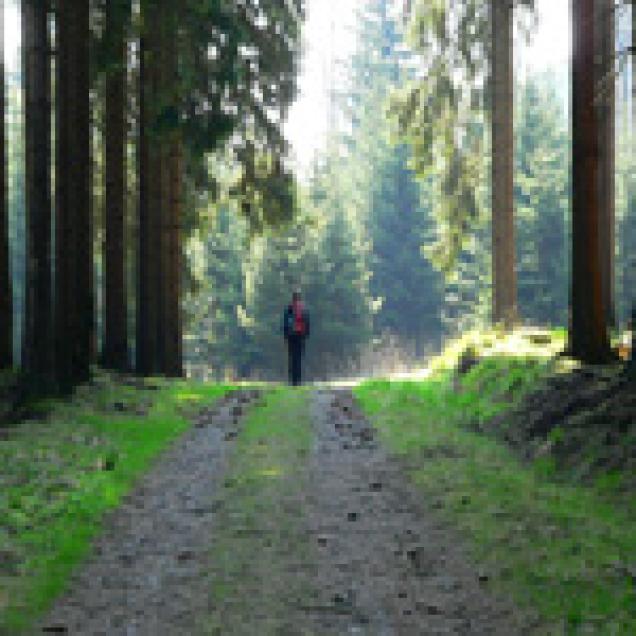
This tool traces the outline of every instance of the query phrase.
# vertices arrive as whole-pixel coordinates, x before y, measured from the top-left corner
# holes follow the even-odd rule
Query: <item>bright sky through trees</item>
[[[21,35],[19,11],[18,5],[12,1],[5,2],[5,19],[4,30],[5,52],[5,62],[8,70],[13,71],[18,70],[19,61],[18,56]]]
[[[346,80],[338,71],[338,60],[345,60],[352,52],[356,46],[355,26],[356,0],[308,0],[308,20],[305,27],[305,48],[300,85],[301,94],[291,113],[287,131],[293,145],[296,158],[302,170],[307,169],[316,150],[322,146],[329,123],[329,97],[332,73],[336,73],[336,87]],[[539,22],[538,29],[529,45],[519,42],[522,63],[532,70],[563,66],[568,60],[570,48],[569,0],[538,0]],[[9,70],[18,70],[18,51],[20,39],[19,7],[13,2],[8,2],[5,9],[6,13],[5,20],[6,63]]]
[[[344,60],[356,47],[355,22],[357,0],[308,0],[308,18],[305,28],[305,49],[299,99],[292,110],[287,131],[293,145],[296,158],[302,171],[307,171],[315,152],[322,146],[329,125],[329,96],[332,72],[337,72],[338,60]],[[521,63],[530,70],[538,70],[563,67],[568,61],[570,49],[569,0],[537,0],[539,11],[538,29],[528,45],[523,39],[518,39],[518,52]],[[337,74],[335,82],[336,88],[346,79]]]

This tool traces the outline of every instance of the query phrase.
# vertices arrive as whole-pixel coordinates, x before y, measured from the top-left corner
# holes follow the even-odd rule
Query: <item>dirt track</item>
[[[167,453],[120,508],[108,517],[104,533],[95,544],[92,556],[74,578],[69,591],[58,602],[41,626],[45,632],[95,635],[136,634],[152,635],[196,633],[198,620],[211,611],[207,575],[206,558],[215,519],[216,495],[224,472],[228,450],[232,443],[240,415],[257,396],[251,392],[239,392],[199,415],[195,427]]]
[[[355,406],[350,390],[318,389],[309,395],[314,443],[311,455],[306,460],[306,480],[296,501],[282,507],[272,519],[273,526],[262,532],[267,546],[279,542],[267,553],[277,555],[276,580],[271,582],[278,597],[277,616],[242,616],[224,608],[222,627],[210,630],[208,618],[219,610],[212,599],[210,573],[215,570],[208,551],[214,538],[223,477],[240,415],[255,396],[242,393],[200,416],[199,424],[167,454],[120,510],[112,514],[92,556],[75,578],[69,592],[59,601],[42,626],[58,633],[171,635],[207,633],[252,634],[257,625],[259,634],[521,634],[531,631],[525,618],[511,604],[493,596],[479,567],[470,563],[452,531],[441,524],[421,496],[410,487],[399,466],[380,446],[373,430]],[[297,536],[284,538],[284,513],[301,518]],[[285,551],[286,541],[303,542],[303,562]],[[251,563],[243,575],[253,580],[249,568],[267,568],[265,563]],[[299,595],[298,587],[312,591]]]
[[[373,430],[355,405],[349,391],[323,391],[316,394],[313,406],[316,447],[310,468],[313,490],[308,497],[307,517],[312,535],[321,547],[318,576],[322,589],[324,610],[316,613],[317,633],[404,634],[515,634],[523,632],[521,617],[510,604],[492,596],[481,581],[479,568],[470,563],[451,531],[437,521],[420,506],[422,498],[409,486],[396,462],[390,459],[378,444]]]

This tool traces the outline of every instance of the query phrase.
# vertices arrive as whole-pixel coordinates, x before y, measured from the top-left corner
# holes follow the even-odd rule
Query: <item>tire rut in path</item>
[[[374,431],[357,408],[349,390],[316,392],[313,405],[316,441],[309,469],[311,489],[306,498],[306,511],[310,535],[317,544],[320,555],[317,565],[319,597],[315,606],[305,608],[317,634],[344,634],[351,633],[381,635],[402,634],[500,634],[508,636],[527,632],[523,615],[509,603],[492,595],[480,581],[478,568],[470,562],[451,532],[422,509],[423,495],[416,493],[402,473],[397,461],[390,459],[378,445]]]
[[[210,611],[209,567],[206,562],[215,521],[216,498],[225,469],[229,444],[236,436],[236,428],[242,415],[259,397],[258,391],[234,391],[200,413],[195,426],[176,442],[158,461],[119,508],[106,517],[102,534],[94,541],[92,554],[72,578],[69,590],[57,602],[41,626],[43,632],[95,635],[155,636],[196,633],[198,620],[206,617]]]

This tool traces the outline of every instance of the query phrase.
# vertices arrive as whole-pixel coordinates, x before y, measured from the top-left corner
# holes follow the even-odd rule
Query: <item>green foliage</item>
[[[251,368],[259,375],[281,379],[286,377],[287,356],[282,334],[282,312],[290,300],[292,291],[299,287],[305,287],[307,274],[316,266],[317,251],[316,247],[320,234],[305,216],[279,232],[269,232],[254,242],[248,273],[248,294],[246,300]],[[304,296],[313,317],[315,300],[305,291]]]
[[[324,375],[344,367],[350,362],[355,363],[360,350],[370,339],[372,326],[371,303],[368,284],[370,275],[366,267],[365,248],[345,212],[334,207],[319,248],[320,261],[316,270],[310,275],[306,291],[315,298],[312,349],[320,358],[319,368]],[[322,208],[326,215],[329,208]]]
[[[139,4],[126,0],[98,0],[93,10],[94,66],[96,77],[119,70],[118,46],[123,33],[130,39],[148,40],[158,38],[161,43],[158,50],[144,50],[146,66],[163,65],[162,60],[155,59],[167,46],[178,61],[178,74],[159,92],[155,91],[153,102],[147,105],[151,114],[146,124],[146,131],[151,137],[162,138],[178,132],[184,143],[189,172],[206,172],[208,154],[218,152],[225,158],[228,153],[238,168],[238,176],[234,179],[235,195],[241,202],[241,208],[256,229],[290,218],[294,209],[294,187],[293,174],[285,162],[288,147],[282,131],[284,115],[296,96],[301,27],[304,14],[304,1],[245,3],[193,0],[142,0]],[[111,12],[111,22],[106,24],[106,4]],[[207,178],[214,183],[215,174]]]
[[[343,135],[342,143],[347,149],[347,180],[341,179],[343,195],[349,200],[357,218],[370,242],[368,260],[371,272],[370,291],[377,304],[373,327],[376,338],[388,333],[395,336],[421,356],[426,349],[437,346],[441,333],[441,278],[422,253],[422,245],[431,242],[432,218],[431,182],[418,184],[409,164],[408,147],[393,142],[394,125],[386,119],[385,109],[392,90],[402,84],[410,74],[408,69],[413,56],[404,49],[400,26],[388,0],[370,0],[360,8],[358,18],[359,46],[350,63],[351,86],[344,112],[354,123],[351,133]]]
[[[315,160],[308,188],[297,196],[298,219],[255,241],[248,251],[237,240],[244,230],[220,231],[213,223],[198,234],[195,243],[228,247],[225,266],[204,267],[193,278],[203,280],[206,270],[212,278],[201,299],[190,298],[199,308],[189,330],[194,340],[216,341],[215,348],[201,346],[198,362],[210,361],[216,370],[228,365],[242,374],[263,373],[282,378],[287,358],[280,335],[281,312],[293,288],[301,285],[316,319],[307,359],[313,374],[346,366],[346,359],[355,359],[361,349],[388,333],[420,355],[437,346],[443,333],[459,334],[488,322],[491,303],[491,231],[489,215],[473,220],[470,233],[463,232],[452,270],[444,279],[431,263],[440,228],[435,211],[441,196],[436,187],[440,176],[430,173],[418,181],[407,146],[396,142],[395,122],[387,121],[385,108],[394,89],[414,78],[415,57],[403,47],[403,35],[387,0],[370,0],[361,6],[358,13],[359,45],[346,66],[350,78],[348,88],[335,97],[338,118],[351,124],[332,132],[324,152]],[[519,297],[522,316],[539,324],[564,324],[567,292],[566,225],[568,178],[566,122],[557,97],[557,77],[538,77],[517,88],[518,129],[516,199],[517,208]],[[209,167],[220,181],[232,181],[232,165],[209,159]],[[230,227],[239,223],[234,212],[229,217]],[[230,334],[241,344],[230,347]],[[485,200],[484,188],[476,195]],[[210,259],[218,261],[211,248]],[[209,201],[200,209],[211,209]],[[479,124],[481,137],[485,120]]]
[[[485,202],[484,184],[488,182],[484,159],[486,155],[484,139],[488,110],[489,65],[492,31],[490,24],[489,3],[482,0],[465,0],[450,3],[419,0],[413,3],[408,40],[414,51],[421,56],[425,70],[394,95],[391,111],[398,123],[401,137],[412,147],[414,171],[422,178],[433,176],[438,185],[434,202],[434,215],[437,222],[437,242],[431,251],[432,257],[443,271],[450,272],[464,246],[467,235],[482,214]],[[515,4],[533,8],[534,0],[518,0]]]
[[[491,306],[491,223],[489,218],[475,223],[472,234],[464,238],[463,248],[457,255],[453,270],[445,278],[443,316],[443,323],[447,333],[456,336],[475,328],[483,328],[489,321]]]
[[[320,195],[315,185],[314,201],[322,199],[316,211],[298,221],[286,231],[277,235],[272,233],[257,244],[251,285],[253,290],[247,306],[250,323],[251,342],[255,368],[275,373],[275,377],[284,377],[287,363],[286,351],[282,337],[282,315],[294,289],[300,287],[311,314],[312,333],[307,346],[307,373],[314,378],[346,368],[350,362],[355,360],[361,346],[368,342],[371,333],[370,300],[368,289],[368,275],[364,262],[364,253],[350,221],[338,206],[336,193],[327,199],[324,189]]]
[[[371,266],[373,273],[371,281],[371,294],[382,303],[375,317],[374,328],[376,334],[391,332],[415,347],[416,354],[421,356],[427,348],[438,344],[441,335],[442,291],[442,278],[422,254],[422,246],[429,240],[430,230],[429,208],[422,204],[422,195],[411,173],[406,166],[406,149],[402,146],[394,149],[379,168],[372,194],[371,216],[370,220],[372,239]]]
[[[0,633],[18,633],[29,628],[63,589],[75,565],[87,554],[91,540],[100,529],[103,513],[116,506],[157,455],[190,425],[186,414],[199,404],[209,403],[228,391],[228,387],[181,382],[162,385],[160,380],[150,380],[161,390],[150,392],[114,383],[105,378],[97,388],[83,387],[77,390],[72,401],[56,404],[48,417],[42,421],[23,422],[0,446],[0,548],[4,570],[0,577]]]
[[[186,251],[193,280],[184,302],[187,318],[187,329],[185,358],[193,365],[203,365],[213,370],[218,380],[228,370],[241,372],[249,360],[246,345],[246,330],[240,319],[241,309],[245,303],[245,278],[244,265],[248,254],[246,221],[237,215],[229,205],[225,204],[217,208],[216,216],[205,232],[197,230],[190,239]]]
[[[569,267],[569,175],[570,151],[564,105],[559,93],[561,77],[552,73],[530,77],[527,81],[516,85],[516,109],[517,115],[515,196],[516,248],[518,295],[518,305],[522,319],[532,324],[549,326],[567,323]],[[490,315],[491,277],[491,222],[487,216],[474,222],[471,233],[463,237],[463,247],[457,254],[453,268],[446,278],[444,312],[444,324],[448,333],[457,334],[487,324]]]
[[[286,3],[268,2],[249,4],[189,0],[178,4],[176,14],[178,27],[176,31],[181,53],[179,103],[179,123],[195,160],[227,144],[233,158],[241,169],[236,192],[240,196],[244,213],[256,227],[290,217],[293,210],[293,181],[284,161],[288,146],[282,133],[283,116],[295,97],[301,23],[304,8],[304,0],[295,0]]]
[[[518,114],[516,156],[517,177],[515,186],[517,254],[518,300],[522,315],[533,324],[551,325],[567,323],[569,268],[569,234],[567,223],[569,213],[570,173],[570,150],[566,117],[557,93],[558,78],[552,74],[530,78],[526,84],[518,86]]]

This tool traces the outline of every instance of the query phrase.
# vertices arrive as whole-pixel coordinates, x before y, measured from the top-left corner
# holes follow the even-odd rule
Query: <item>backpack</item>
[[[292,305],[286,313],[287,329],[286,330],[288,335],[295,335],[302,336],[306,335],[306,324],[304,311],[304,307],[300,305],[297,312]]]

